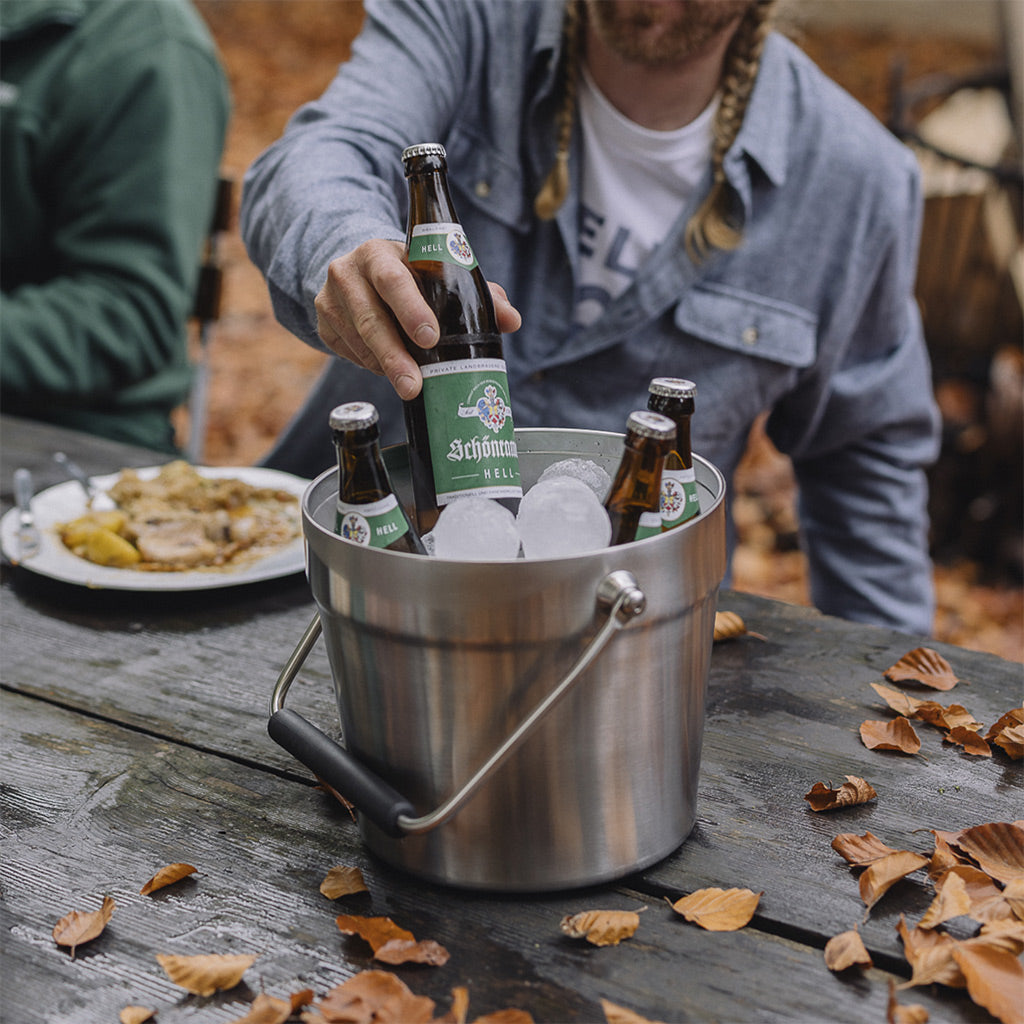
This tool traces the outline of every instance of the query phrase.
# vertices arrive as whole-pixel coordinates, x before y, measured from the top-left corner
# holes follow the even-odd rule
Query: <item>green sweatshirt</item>
[[[188,0],[0,0],[0,410],[174,453],[169,413],[186,398],[191,380],[185,334],[203,241],[208,228],[229,112],[228,86],[209,33]]]

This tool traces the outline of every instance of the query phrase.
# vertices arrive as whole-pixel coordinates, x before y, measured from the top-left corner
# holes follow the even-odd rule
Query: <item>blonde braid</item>
[[[577,95],[582,24],[581,9],[581,0],[567,0],[563,30],[565,42],[565,59],[563,67],[563,101],[557,117],[557,137],[555,162],[534,201],[535,214],[542,220],[552,220],[568,194],[570,181],[568,168]]]
[[[742,240],[742,231],[729,221],[729,193],[723,165],[726,153],[737,137],[757,75],[763,45],[771,29],[771,20],[776,0],[758,0],[746,12],[729,46],[724,65],[722,97],[713,123],[712,162],[712,185],[709,192],[686,226],[685,241],[688,254],[695,263],[701,262],[712,248],[727,250],[735,249]]]

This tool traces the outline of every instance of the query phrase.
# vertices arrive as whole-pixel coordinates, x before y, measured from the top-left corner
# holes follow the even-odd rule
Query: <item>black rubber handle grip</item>
[[[398,824],[399,816],[415,817],[415,810],[409,801],[362,764],[346,750],[292,709],[282,708],[271,715],[268,724],[268,732],[272,739],[348,800],[388,835],[399,838],[406,834]]]

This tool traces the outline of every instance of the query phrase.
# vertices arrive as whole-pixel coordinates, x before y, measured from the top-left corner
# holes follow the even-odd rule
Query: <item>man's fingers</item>
[[[511,333],[519,330],[522,324],[522,319],[520,313],[511,303],[504,288],[500,285],[493,282],[488,282],[491,292],[499,331],[503,333]]]

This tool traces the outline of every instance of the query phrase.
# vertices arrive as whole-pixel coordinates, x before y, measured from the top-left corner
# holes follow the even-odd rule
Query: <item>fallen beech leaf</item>
[[[900,989],[938,982],[954,988],[964,988],[966,983],[962,973],[952,956],[952,950],[957,942],[948,933],[929,929],[909,928],[902,913],[896,929],[902,939],[905,957],[913,970],[910,980],[900,985]]]
[[[883,843],[869,831],[862,836],[857,836],[852,833],[843,833],[836,836],[829,845],[851,865],[861,867],[867,865],[897,851]]]
[[[591,943],[598,946],[618,945],[623,939],[631,938],[639,926],[639,915],[633,911],[611,910],[592,910],[566,916],[562,919],[560,925],[562,932],[574,938],[584,938]]]
[[[1012,907],[1005,897],[1003,890],[999,888],[991,877],[979,869],[969,865],[959,865],[952,868],[943,876],[943,881],[950,875],[960,876],[964,884],[970,901],[969,917],[982,923],[1010,919],[1015,916]]]
[[[894,980],[889,979],[889,995],[887,1007],[887,1024],[927,1024],[929,1017],[928,1011],[919,1004],[899,1004],[896,998],[896,986]]]
[[[511,1008],[497,1011],[475,1018],[473,1024],[534,1024],[532,1016],[522,1009]]]
[[[931,905],[916,926],[923,929],[933,928],[943,922],[970,913],[971,901],[962,877],[949,871],[937,885],[937,894]]]
[[[233,1019],[229,1024],[285,1024],[292,1015],[293,1009],[291,1001],[270,996],[265,993],[259,993],[250,1005],[248,1012],[242,1017]]]
[[[907,718],[901,716],[889,722],[868,720],[862,723],[859,730],[862,741],[868,749],[892,750],[915,755],[920,749],[920,739]]]
[[[877,794],[873,787],[862,778],[854,776],[846,775],[847,782],[837,789],[832,789],[831,784],[815,783],[812,788],[803,798],[810,803],[812,811],[824,811],[862,804],[876,798]]]
[[[1018,760],[1024,757],[1024,725],[1015,725],[1002,728],[996,735],[990,738],[990,742],[1000,747],[1009,756],[1014,760]]]
[[[1024,923],[1024,880],[1020,879],[1013,879],[1004,887],[1003,896],[1015,917]]]
[[[368,891],[360,869],[354,866],[336,866],[329,869],[318,890],[329,899],[333,899],[359,892]]]
[[[306,1006],[312,1003],[315,997],[313,989],[307,988],[291,994],[289,1000],[292,1010],[293,1015]]]
[[[448,1012],[441,1020],[445,1024],[465,1024],[468,1015],[469,999],[468,987],[458,986],[452,989],[452,1005]]]
[[[427,997],[414,995],[398,977],[386,971],[368,970],[361,972],[330,991],[315,1007],[327,1023],[344,1022],[348,1024],[374,1024],[386,1021],[404,1024],[431,1024],[435,1003]]]
[[[910,851],[900,850],[886,856],[870,864],[860,877],[859,883],[860,895],[869,911],[888,890],[897,882],[928,863],[928,858]]]
[[[158,870],[144,885],[140,891],[140,895],[148,895],[155,891],[172,884],[193,873],[198,869],[188,863],[173,863]]]
[[[992,757],[991,750],[987,742],[976,732],[965,726],[958,726],[946,732],[945,740],[963,747],[965,752],[970,755]]]
[[[998,822],[980,825],[962,831],[953,843],[957,850],[971,858],[985,873],[998,880],[1005,883],[1015,879],[1024,879],[1024,827],[1017,823]]]
[[[749,631],[741,617],[736,613],[729,611],[715,613],[713,640],[717,642],[742,636],[749,636],[762,640],[766,639],[763,635]]]
[[[119,1020],[120,1024],[142,1024],[153,1019],[155,1014],[154,1010],[138,1006],[126,1006],[119,1012]]]
[[[916,717],[918,711],[922,705],[929,704],[939,707],[934,701],[925,701],[893,688],[880,683],[870,683],[871,687],[882,697],[891,709],[908,718]]]
[[[59,946],[69,946],[73,957],[77,947],[98,937],[104,930],[111,917],[116,905],[111,897],[104,895],[100,910],[89,912],[73,910],[58,921],[52,932],[53,939]]]
[[[395,938],[386,942],[374,951],[374,959],[394,965],[409,963],[420,963],[435,966],[443,966],[451,956],[446,949],[434,940],[423,940],[419,941]]]
[[[391,939],[400,939],[408,941],[415,941],[413,934],[395,924],[389,917],[367,917],[348,915],[341,915],[336,918],[337,927],[344,933],[358,936],[368,943],[375,952]]]
[[[644,1017],[628,1009],[613,1003],[601,997],[600,1003],[605,1016],[606,1024],[662,1024]]]
[[[1024,1020],[1024,1000],[1020,997],[1024,989],[1024,968],[1016,956],[1011,953],[988,946],[974,946],[964,943],[953,949],[952,954],[965,979],[968,993],[974,1003],[983,1007],[1004,1024],[1022,1024]]]
[[[949,841],[953,833],[944,833],[938,830],[932,830],[935,841],[934,851],[930,860],[928,872],[930,877],[934,879],[939,877],[952,867],[969,862],[967,858],[958,851]]]
[[[1024,707],[1014,708],[1002,715],[990,728],[985,738],[991,741],[998,733],[1004,729],[1015,726],[1024,725]]]
[[[916,682],[934,689],[945,691],[951,689],[959,682],[948,661],[934,650],[926,647],[919,647],[907,653],[897,662],[883,673],[892,682]]]
[[[983,924],[977,938],[967,941],[992,944],[998,948],[1006,949],[1018,955],[1024,950],[1024,921],[1013,919],[1006,919]]]
[[[960,728],[978,733],[983,727],[963,705],[957,704],[952,704],[942,710],[940,721],[936,723],[942,728],[949,730]]]
[[[735,888],[724,890],[717,888],[705,888],[694,892],[671,904],[672,908],[687,920],[711,931],[733,931],[741,929],[751,920],[763,892],[757,893],[745,888]]]
[[[836,972],[842,971],[852,966],[857,965],[872,967],[872,961],[858,932],[854,929],[844,932],[829,939],[824,950],[824,957],[825,963],[829,970]]]
[[[188,956],[157,954],[156,959],[170,979],[179,986],[196,995],[208,996],[219,990],[228,990],[239,984],[245,971],[254,963],[257,957],[250,955],[221,955],[213,954]]]

